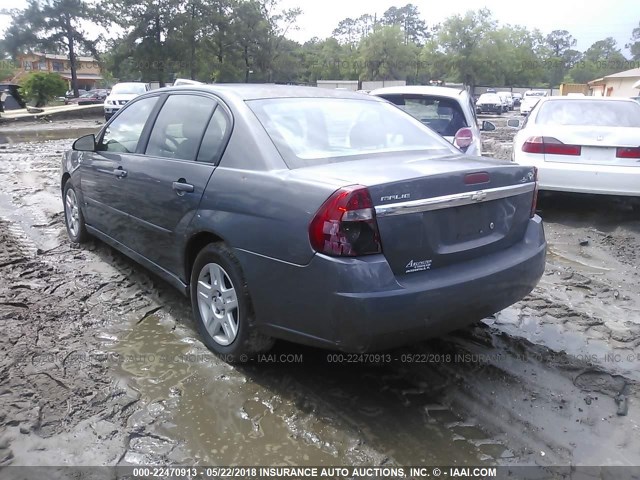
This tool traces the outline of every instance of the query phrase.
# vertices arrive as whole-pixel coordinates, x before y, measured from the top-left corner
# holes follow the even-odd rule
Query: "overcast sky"
[[[413,0],[429,26],[441,21],[449,16],[485,6],[492,10],[495,18],[502,24],[519,24],[531,29],[538,28],[545,34],[557,29],[566,29],[578,40],[577,49],[583,51],[596,41],[611,36],[616,39],[620,48],[628,57],[628,50],[624,49],[624,44],[629,41],[633,28],[638,26],[640,19],[640,0],[618,0],[610,2],[593,2],[580,4],[570,0],[538,0],[527,2],[516,0],[481,0],[427,1]],[[298,22],[299,29],[288,34],[289,38],[303,42],[315,36],[322,38],[329,37],[340,20],[349,17],[355,18],[365,13],[382,15],[385,10],[391,6],[402,6],[410,2],[402,0],[281,0],[282,7],[300,7],[303,12]],[[0,9],[26,6],[26,0],[0,0]],[[0,34],[1,36],[11,19],[0,16]]]
[[[583,52],[594,42],[610,36],[616,39],[621,49],[629,41],[633,28],[637,27],[640,20],[640,0],[618,0],[610,2],[600,2],[580,3],[569,0],[538,0],[526,2],[518,0],[461,0],[427,1],[413,0],[413,4],[418,6],[419,10],[429,26],[439,22],[452,15],[461,14],[468,10],[477,9],[487,6],[493,13],[495,18],[502,24],[522,25],[530,29],[539,28],[545,35],[553,30],[567,29],[578,41],[577,48]],[[293,39],[302,42],[315,36],[322,38],[329,36],[340,20],[349,17],[354,18],[366,13],[382,15],[391,5],[399,7],[411,2],[404,0],[325,0],[315,1],[281,0],[282,6],[291,7],[298,6],[304,11],[298,22],[299,30],[287,36]]]

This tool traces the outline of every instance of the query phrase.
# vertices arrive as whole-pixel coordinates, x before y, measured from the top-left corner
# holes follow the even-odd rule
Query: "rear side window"
[[[103,151],[123,153],[135,153],[139,140],[150,113],[158,100],[158,97],[149,97],[132,103],[125,107],[121,113],[110,123],[106,129],[98,147],[98,151]]]
[[[171,95],[164,104],[154,124],[146,150],[147,155],[167,158],[187,160],[195,160],[204,133],[216,105],[215,101],[206,97],[195,95],[181,95]]]
[[[204,135],[197,157],[198,162],[217,163],[219,160],[225,145],[225,142],[230,125],[228,118],[222,108],[218,107],[211,118]]]
[[[566,100],[545,101],[540,107],[534,123],[538,124],[545,124],[587,126],[640,127],[640,105],[632,102],[609,100]]]

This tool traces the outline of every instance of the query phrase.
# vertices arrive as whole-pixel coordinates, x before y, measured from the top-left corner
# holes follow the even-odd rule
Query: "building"
[[[317,87],[321,88],[332,89],[337,89],[346,90],[357,91],[359,87],[359,83],[357,80],[353,81],[349,80],[317,80]]]
[[[640,95],[638,88],[633,86],[640,80],[640,68],[636,68],[606,76],[588,82],[591,96],[607,96],[630,97]]]
[[[68,82],[69,88],[71,88],[71,70],[68,56],[33,52],[19,55],[17,59],[18,61],[18,72],[14,80],[18,79],[30,72],[35,71],[53,73],[57,73]],[[96,59],[92,57],[80,56],[76,56],[76,71],[79,89],[92,90],[103,79],[100,66]]]

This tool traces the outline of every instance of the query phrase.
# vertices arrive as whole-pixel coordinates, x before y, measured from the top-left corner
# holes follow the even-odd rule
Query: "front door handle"
[[[118,178],[123,178],[127,176],[127,171],[122,169],[122,167],[118,167],[118,168],[113,170],[113,174]]]
[[[190,193],[194,192],[194,186],[191,184],[186,183],[186,180],[182,178],[172,184],[172,188],[180,195],[184,194],[185,193]]]

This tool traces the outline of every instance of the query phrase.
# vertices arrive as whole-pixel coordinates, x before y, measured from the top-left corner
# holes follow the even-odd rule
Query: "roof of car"
[[[457,98],[461,93],[466,91],[464,89],[441,86],[396,86],[394,87],[386,87],[373,90],[369,93],[372,95],[387,94],[400,94],[423,95],[432,95],[444,97]]]
[[[327,89],[323,88],[302,86],[267,84],[206,84],[202,85],[184,85],[162,89],[168,91],[182,91],[187,90],[194,91],[207,91],[225,97],[225,96],[243,100],[252,100],[274,98],[297,98],[304,97],[315,98],[319,97],[324,98],[347,98],[377,101],[378,99],[369,96],[365,94],[346,90]]]

